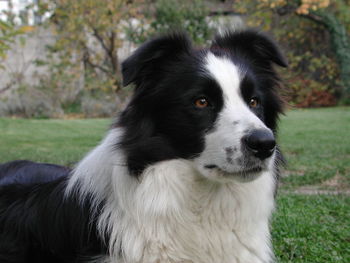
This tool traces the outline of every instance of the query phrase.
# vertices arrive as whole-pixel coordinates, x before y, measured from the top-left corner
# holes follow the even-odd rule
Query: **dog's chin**
[[[252,168],[243,168],[239,169],[236,171],[229,171],[222,169],[217,166],[212,165],[210,168],[201,169],[201,174],[208,179],[214,181],[222,183],[228,183],[233,181],[245,183],[251,182],[255,180],[260,177],[260,175],[267,169],[261,166],[257,166]]]

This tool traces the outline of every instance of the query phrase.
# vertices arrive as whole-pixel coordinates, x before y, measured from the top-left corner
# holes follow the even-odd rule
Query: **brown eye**
[[[202,97],[197,99],[196,98],[195,103],[196,107],[200,108],[204,108],[208,106],[209,104],[208,100],[206,98]]]
[[[252,108],[256,108],[259,104],[259,102],[257,98],[251,98],[249,102],[249,106]]]

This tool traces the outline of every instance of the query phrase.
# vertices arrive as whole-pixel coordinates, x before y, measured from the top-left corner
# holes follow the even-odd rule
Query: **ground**
[[[289,110],[281,119],[279,136],[278,140],[287,160],[286,166],[277,197],[277,209],[273,216],[272,225],[273,243],[278,262],[285,263],[311,263],[350,262],[350,135],[350,108],[344,107],[333,108],[298,110]],[[96,145],[103,137],[112,121],[105,119],[65,120],[41,119],[0,119],[0,162],[18,159],[27,159],[44,162],[50,162],[71,166],[83,157],[85,153]]]

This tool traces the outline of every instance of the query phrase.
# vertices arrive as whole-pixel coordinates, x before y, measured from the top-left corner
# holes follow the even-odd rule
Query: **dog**
[[[102,142],[79,162],[71,172],[61,173],[65,168],[53,166],[45,172],[50,179],[44,180],[36,175],[39,164],[27,169],[27,177],[15,175],[15,170],[1,168],[3,172],[0,190],[0,262],[22,263],[27,262],[166,263],[265,263],[275,261],[270,239],[269,220],[274,207],[274,196],[282,158],[275,139],[278,117],[283,111],[283,101],[280,95],[281,80],[275,70],[275,66],[286,67],[287,63],[278,46],[265,34],[251,29],[237,32],[227,32],[216,37],[208,48],[195,48],[186,34],[179,32],[161,36],[146,42],[122,63],[123,85],[134,85],[134,93],[126,108],[120,113]],[[16,163],[6,164],[16,168]],[[61,175],[49,177],[56,173]]]

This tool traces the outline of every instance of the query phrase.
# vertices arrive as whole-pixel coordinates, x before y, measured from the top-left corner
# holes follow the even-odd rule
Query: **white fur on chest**
[[[109,237],[110,258],[108,262],[119,263],[220,263],[264,263],[271,262],[273,255],[270,245],[269,218],[274,206],[274,200],[273,196],[275,180],[272,172],[264,172],[260,177],[253,181],[243,183],[234,181],[226,183],[213,182],[200,175],[193,167],[193,163],[185,160],[176,160],[161,162],[146,169],[139,179],[129,175],[125,164],[124,155],[118,151],[110,151],[121,131],[116,130],[110,132],[103,142],[80,162],[70,180],[67,190],[68,195],[75,184],[78,188],[79,193],[82,199],[91,194],[96,203],[106,199],[106,203],[100,215],[98,227],[102,237],[106,232]]]
[[[101,227],[111,231],[111,250],[117,251],[121,246],[123,253],[123,262],[132,263],[184,262],[203,263],[213,262],[222,263],[257,263],[270,262],[272,256],[268,223],[270,215],[274,205],[273,196],[274,179],[272,174],[265,173],[255,181],[248,183],[233,182],[224,184],[210,181],[198,175],[188,161],[174,160],[157,164],[147,169],[142,176],[140,181],[126,175],[121,175],[119,171],[115,171],[114,182],[116,198],[107,205],[104,213],[101,217]]]

